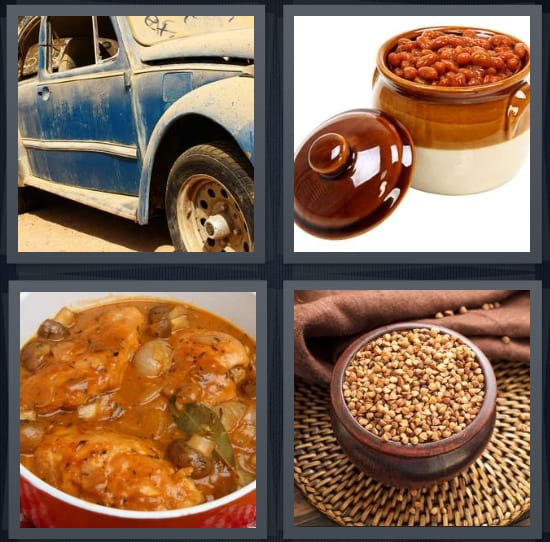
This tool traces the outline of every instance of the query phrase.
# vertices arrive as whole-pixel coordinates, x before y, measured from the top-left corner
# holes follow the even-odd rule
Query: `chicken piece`
[[[129,361],[139,346],[139,335],[146,322],[143,315],[136,307],[120,307],[105,312],[79,333],[75,339],[71,337],[55,345],[53,358],[22,382],[21,389],[20,407],[23,412],[51,413],[60,409],[73,410],[89,402],[97,400],[98,396],[111,392],[119,388]]]
[[[161,457],[156,449],[139,438],[107,431],[83,432],[74,426],[57,428],[45,436],[35,451],[30,468],[38,476],[48,483],[67,493],[101,505],[131,510],[163,510],[187,507],[204,502],[204,497],[190,477],[189,469],[177,469],[168,461]]]
[[[165,383],[163,391],[167,396],[177,395],[179,401],[186,403],[200,402],[208,406],[212,407],[236,397],[236,382],[231,376],[231,370],[239,366],[247,366],[250,361],[249,353],[241,342],[232,336],[226,333],[201,329],[184,330],[172,336],[170,340],[173,350],[173,358],[172,367],[164,379]]]
[[[238,365],[247,365],[249,362],[249,355],[244,345],[233,336],[223,332],[200,329],[193,329],[178,333],[173,337],[171,341],[173,348],[196,358],[200,358],[203,365],[208,367],[217,372],[226,371]]]

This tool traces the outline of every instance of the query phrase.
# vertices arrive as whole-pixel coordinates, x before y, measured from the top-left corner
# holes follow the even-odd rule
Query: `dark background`
[[[242,0],[145,2],[140,0],[109,2],[58,1],[54,3],[75,5],[114,4],[180,5],[187,4],[264,4],[266,8],[266,175],[266,209],[256,209],[259,218],[266,217],[266,263],[261,265],[94,265],[78,265],[78,253],[74,265],[7,265],[5,251],[5,235],[16,236],[16,231],[6,231],[5,185],[15,179],[6,179],[6,152],[4,144],[0,145],[0,162],[3,181],[0,185],[1,236],[0,241],[0,278],[3,324],[0,328],[0,352],[4,361],[0,366],[0,426],[1,430],[0,461],[0,487],[4,488],[3,497],[3,518],[0,539],[7,539],[7,501],[15,496],[9,494],[6,481],[7,399],[7,332],[8,312],[7,295],[8,281],[20,279],[49,280],[99,280],[103,279],[120,280],[265,280],[268,284],[268,376],[269,388],[268,525],[269,540],[283,540],[282,463],[282,308],[284,280],[408,279],[426,280],[427,289],[431,280],[506,279],[543,280],[543,400],[544,404],[543,467],[543,540],[550,540],[550,508],[548,470],[550,463],[550,399],[546,395],[550,374],[550,366],[547,360],[550,305],[550,256],[548,179],[549,153],[544,152],[543,167],[543,263],[535,265],[422,265],[422,256],[418,255],[418,265],[321,265],[287,264],[283,263],[282,212],[282,171],[283,149],[282,136],[283,100],[283,2],[279,0],[256,2]],[[548,104],[548,77],[550,30],[550,0],[543,3],[543,104]],[[0,19],[2,82],[0,90],[0,126],[5,127],[5,86],[8,79],[5,63],[6,9],[2,3]],[[345,2],[349,4],[410,4],[451,3],[410,1],[380,2]],[[550,119],[548,108],[543,105],[543,124],[545,138]],[[338,0],[331,2],[319,0],[312,2],[284,2],[288,4],[339,4]],[[534,5],[542,2],[502,1],[497,3]],[[479,2],[463,0],[457,4],[497,4],[489,1]],[[49,5],[43,1],[37,0],[33,2],[14,2],[18,4]],[[6,138],[16,137],[3,129]],[[542,147],[547,150],[546,139]]]

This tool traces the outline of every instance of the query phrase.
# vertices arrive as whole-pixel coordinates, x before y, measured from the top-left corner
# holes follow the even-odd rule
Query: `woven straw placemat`
[[[416,490],[401,489],[382,485],[358,470],[349,460],[334,437],[329,416],[329,394],[327,389],[297,381],[295,392],[294,433],[294,477],[296,483],[309,502],[322,513],[340,525],[349,526],[478,526],[482,525],[501,526],[512,524],[529,511],[530,503],[530,378],[529,365],[510,362],[498,362],[493,364],[498,383],[497,416],[494,433],[487,448],[474,464],[451,481]]]

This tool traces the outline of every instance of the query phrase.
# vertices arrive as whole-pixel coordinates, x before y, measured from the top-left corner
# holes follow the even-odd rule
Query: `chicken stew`
[[[165,510],[188,507],[225,496],[255,479],[256,461],[256,365],[254,340],[230,323],[210,313],[182,303],[135,299],[101,305],[77,312],[64,308],[53,318],[43,321],[35,335],[20,350],[20,459],[22,464],[44,481],[69,494],[100,505],[131,510]]]

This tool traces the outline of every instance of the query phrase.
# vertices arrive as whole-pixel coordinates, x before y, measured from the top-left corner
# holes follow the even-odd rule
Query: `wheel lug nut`
[[[241,235],[242,232],[240,228],[237,228],[233,229],[232,233],[234,234],[232,235]]]
[[[230,235],[231,231],[230,227],[225,218],[222,214],[217,214],[211,216],[207,218],[204,225],[206,233],[209,237],[216,240],[220,240]]]

